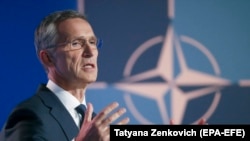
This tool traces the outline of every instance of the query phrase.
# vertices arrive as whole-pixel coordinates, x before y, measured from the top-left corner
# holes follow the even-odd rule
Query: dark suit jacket
[[[78,134],[79,130],[73,119],[66,109],[57,97],[48,89],[47,89],[45,85],[41,85],[38,89],[35,95],[23,102],[18,105],[17,106],[10,115],[2,131],[1,131],[3,135],[4,141],[63,141],[71,141]]]

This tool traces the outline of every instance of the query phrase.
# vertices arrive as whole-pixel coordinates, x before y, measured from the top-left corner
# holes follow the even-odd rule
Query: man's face
[[[97,48],[95,44],[95,36],[92,28],[89,23],[82,19],[78,18],[74,18],[66,20],[59,24],[58,28],[59,34],[59,38],[58,45],[59,45],[56,49],[54,53],[52,53],[52,58],[54,65],[51,70],[50,75],[55,79],[61,83],[68,85],[79,86],[79,87],[84,86],[89,83],[96,81],[98,69],[97,64],[97,60],[98,52]],[[83,43],[78,41],[85,41],[81,49],[72,50],[69,48],[74,48],[75,43]]]

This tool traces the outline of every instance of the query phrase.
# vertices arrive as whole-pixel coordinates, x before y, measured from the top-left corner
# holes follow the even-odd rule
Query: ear
[[[40,59],[42,63],[46,66],[50,66],[53,65],[52,59],[48,52],[44,50],[41,50],[39,54]]]

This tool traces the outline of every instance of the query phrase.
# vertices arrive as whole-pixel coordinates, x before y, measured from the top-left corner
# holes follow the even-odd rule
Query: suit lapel
[[[41,85],[37,93],[41,98],[44,101],[45,105],[51,108],[51,114],[55,119],[61,127],[68,139],[69,140],[71,141],[74,137],[75,138],[79,131],[79,129],[75,123],[73,119],[64,106],[56,96],[48,89],[43,85]]]

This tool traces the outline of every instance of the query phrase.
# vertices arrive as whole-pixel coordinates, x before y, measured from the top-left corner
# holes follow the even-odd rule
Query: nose
[[[92,45],[86,44],[85,45],[83,53],[83,57],[88,58],[92,57],[94,54],[94,49],[90,46]]]

